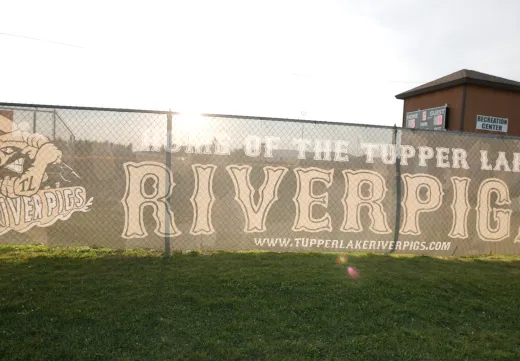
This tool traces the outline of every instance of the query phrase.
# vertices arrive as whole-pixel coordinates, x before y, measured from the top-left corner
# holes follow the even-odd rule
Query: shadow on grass
[[[345,265],[335,265],[335,255],[258,253],[173,254],[168,260],[152,252],[117,252],[87,249],[72,251],[35,248],[0,247],[0,358],[7,360],[305,360],[317,359],[338,360],[519,360],[520,314],[517,304],[520,294],[520,258],[500,258],[442,259],[426,257],[388,257],[377,255],[350,255],[348,264],[359,269],[361,279],[357,282],[347,277]]]

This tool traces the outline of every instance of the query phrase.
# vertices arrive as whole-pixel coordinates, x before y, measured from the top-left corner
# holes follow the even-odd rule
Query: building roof
[[[520,92],[520,82],[507,79],[471,70],[465,69],[461,70],[417,87],[397,95],[396,96],[397,99],[406,99],[414,96],[431,92],[447,88],[464,84],[470,84],[518,92]]]

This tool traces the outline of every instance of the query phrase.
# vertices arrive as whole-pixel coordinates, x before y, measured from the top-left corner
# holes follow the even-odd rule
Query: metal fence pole
[[[53,114],[53,139],[55,142],[56,138],[56,112],[54,109]]]
[[[395,178],[396,196],[396,206],[395,223],[393,244],[391,250],[387,254],[395,252],[396,245],[399,239],[400,218],[401,214],[401,170],[400,163],[401,159],[400,154],[400,150],[397,145],[398,130],[395,124],[394,126],[393,143],[396,148]]]
[[[166,166],[169,171],[166,178],[166,189],[170,189],[171,185],[171,181],[170,177],[172,165],[170,148],[172,143],[172,114],[171,112],[167,114],[166,131],[165,159]],[[165,258],[170,256],[171,248],[170,225],[168,217],[169,214],[166,208],[165,213],[165,235],[164,242],[165,240],[164,253]],[[167,205],[164,206],[167,207]]]
[[[33,133],[36,133],[36,129],[37,115],[37,114],[35,110],[33,113]]]

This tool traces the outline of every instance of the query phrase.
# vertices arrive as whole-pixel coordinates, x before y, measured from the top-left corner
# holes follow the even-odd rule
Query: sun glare
[[[175,116],[173,120],[173,130],[177,132],[187,133],[191,135],[195,135],[197,133],[204,130],[204,126],[207,121],[203,116],[197,113],[182,113]]]
[[[182,113],[175,116],[174,115],[172,127],[172,134],[176,137],[184,138],[185,142],[187,138],[191,142],[195,142],[199,144],[204,144],[212,141],[213,133],[210,124],[210,118],[203,116],[198,113],[191,112],[189,113]]]

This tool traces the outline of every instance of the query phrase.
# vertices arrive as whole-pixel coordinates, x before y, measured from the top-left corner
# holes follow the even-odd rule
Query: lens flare
[[[358,272],[354,267],[350,267],[350,265],[347,270],[347,274],[352,278],[356,280],[358,280],[360,277]]]
[[[348,256],[346,255],[338,255],[336,259],[336,263],[339,264],[346,264],[348,261]]]

